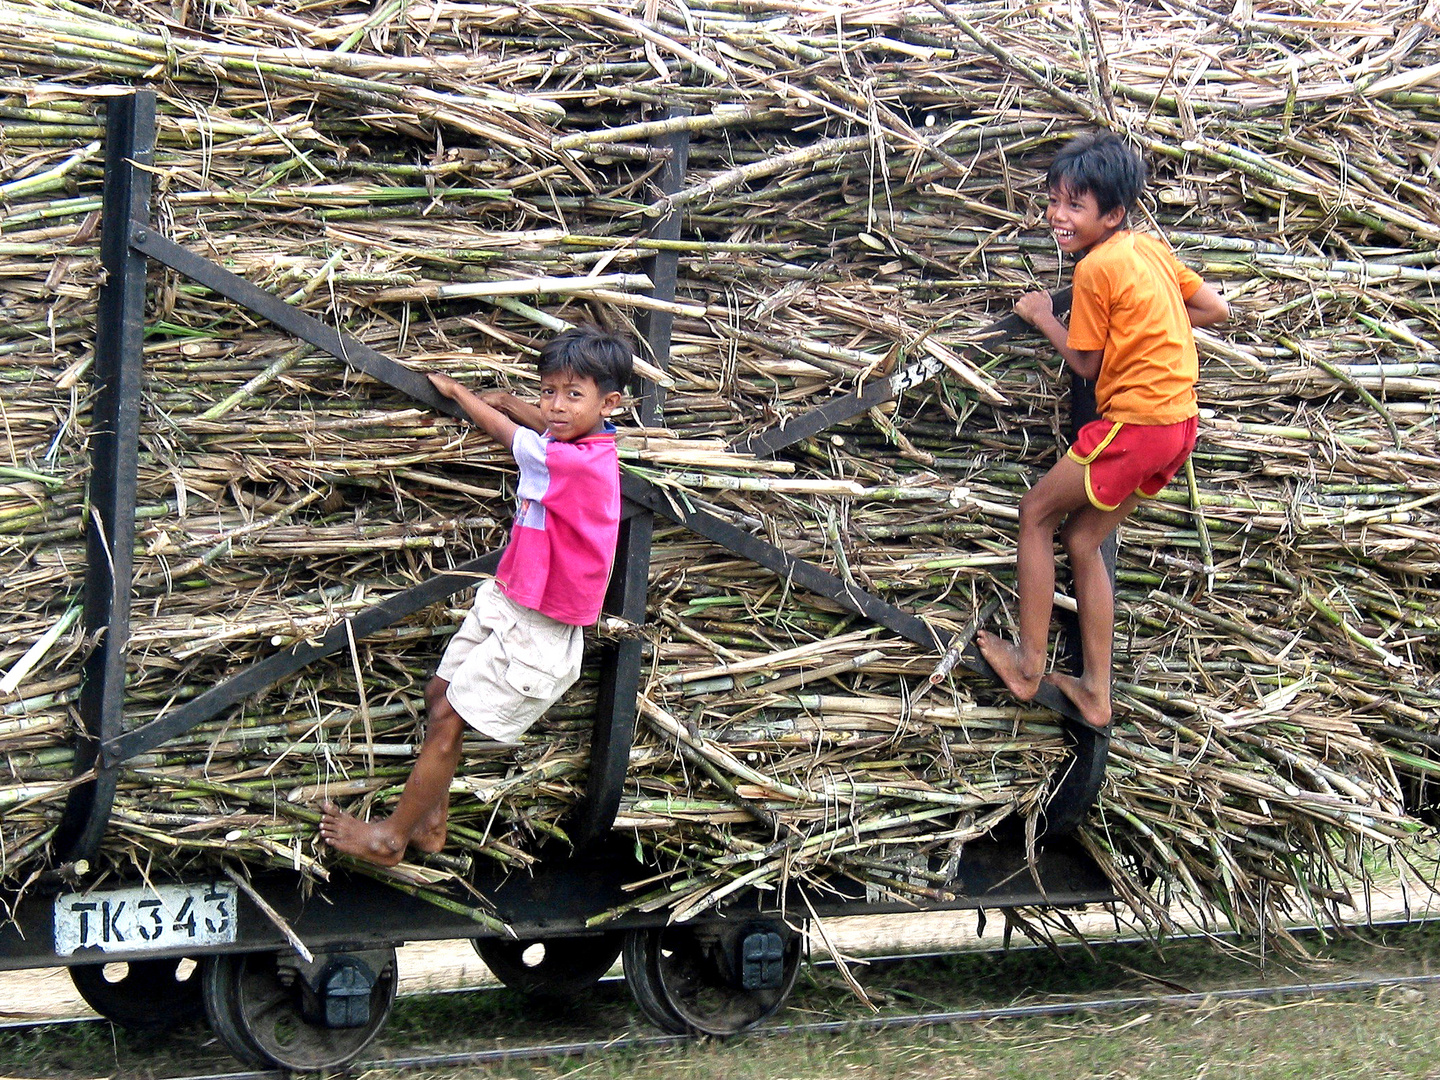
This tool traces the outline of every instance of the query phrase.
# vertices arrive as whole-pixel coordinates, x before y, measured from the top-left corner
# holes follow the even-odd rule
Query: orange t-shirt
[[[1198,357],[1185,302],[1203,285],[1200,276],[1180,263],[1163,243],[1152,237],[1122,229],[1089,251],[1076,266],[1067,342],[1072,349],[1104,351],[1096,388],[1096,410],[1105,419],[1122,423],[1158,425],[1176,423],[1197,415]]]

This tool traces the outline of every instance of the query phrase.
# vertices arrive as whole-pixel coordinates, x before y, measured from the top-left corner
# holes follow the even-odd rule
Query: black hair
[[[1147,168],[1139,153],[1120,136],[1107,132],[1080,135],[1062,147],[1047,170],[1047,183],[1050,190],[1065,188],[1076,194],[1092,193],[1102,216],[1120,206],[1128,213],[1134,206],[1144,189],[1147,179]]]
[[[542,376],[558,372],[566,372],[593,379],[602,395],[622,390],[631,379],[633,368],[633,354],[630,344],[621,336],[590,325],[580,325],[563,331],[545,344],[540,353],[537,364],[538,373]]]

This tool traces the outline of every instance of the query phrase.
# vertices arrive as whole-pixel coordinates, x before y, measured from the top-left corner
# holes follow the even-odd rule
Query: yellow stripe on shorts
[[[1081,456],[1072,448],[1067,455],[1082,465],[1089,465],[1116,437],[1124,425],[1120,423],[1114,423],[1110,431],[1095,449],[1089,455]]]

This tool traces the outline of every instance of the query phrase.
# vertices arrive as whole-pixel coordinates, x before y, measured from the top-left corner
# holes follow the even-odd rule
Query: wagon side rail
[[[85,661],[79,709],[84,732],[75,749],[76,776],[94,775],[71,790],[54,842],[57,850],[73,858],[88,855],[100,842],[115,791],[117,772],[99,758],[101,746],[121,733],[125,668],[130,619],[146,274],[146,258],[129,244],[129,222],[138,216],[148,218],[151,188],[148,166],[153,162],[155,93],[146,90],[108,109],[101,250],[104,279],[100,288],[93,377],[95,388],[89,443],[92,467],[88,493],[92,519],[87,525],[83,617],[84,639],[94,644]]]

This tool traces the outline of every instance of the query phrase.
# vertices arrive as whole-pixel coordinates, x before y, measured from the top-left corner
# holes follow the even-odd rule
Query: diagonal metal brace
[[[1051,684],[1042,684],[1033,701],[1063,717],[1072,749],[1071,759],[1053,780],[1041,831],[1059,836],[1072,831],[1082,823],[1104,780],[1110,732],[1098,730],[1086,722],[1072,701]],[[872,380],[856,390],[799,414],[772,428],[733,442],[730,449],[766,457],[858,416],[943,373],[947,368],[938,358],[926,357],[884,378]],[[952,661],[998,684],[999,678],[971,640],[979,624],[972,625],[960,641],[946,650],[933,638],[926,640],[907,634],[895,623],[877,619],[904,636],[946,654],[959,653]],[[978,359],[988,347],[1030,330],[1028,323],[1012,313],[988,325],[976,336],[980,339],[959,350],[959,356],[967,360]],[[1084,421],[1093,418],[1093,384],[1075,377],[1072,381],[1072,426],[1076,431]],[[1055,314],[1064,315],[1071,306],[1073,290],[1067,287],[1050,295]],[[748,552],[716,536],[710,537],[735,552],[753,558]],[[1106,558],[1113,582],[1115,549],[1112,541]],[[683,522],[696,531],[700,519],[692,515]],[[749,537],[747,547],[762,543]],[[822,585],[815,590],[834,596]],[[871,597],[872,605],[887,606]]]
[[[352,619],[343,620],[330,627],[318,640],[304,642],[264,658],[171,712],[102,744],[101,759],[108,767],[154,749],[309,665],[348,646],[351,640],[360,640],[475,583],[478,576],[493,573],[502,555],[498,550],[468,561],[365,609]]]
[[[407,368],[350,335],[327,325],[272,294],[160,235],[153,227],[131,219],[129,239],[131,246],[213,291],[247,308],[295,336],[362,372],[439,412],[456,417],[465,416],[457,404],[437,392],[426,375]]]
[[[923,647],[943,655],[948,649],[933,627],[922,618],[886,602],[854,584],[845,581],[705,511],[684,506],[644,479],[628,474],[621,481],[624,496],[714,542],[726,550],[764,567],[808,590],[824,596]],[[1054,686],[1043,684],[1033,701],[1092,731],[1073,703]],[[972,644],[961,653],[959,663],[977,674],[998,682],[998,677]]]
[[[804,588],[833,600],[852,612],[862,615],[923,647],[943,653],[944,647],[934,629],[921,618],[879,599],[853,583],[847,582],[705,511],[685,506],[642,478],[627,474],[622,477],[622,491],[626,499],[636,502],[710,540],[727,550],[766,568]]]
[[[942,655],[948,650],[933,627],[922,618],[884,601],[851,582],[847,582],[703,510],[684,506],[644,479],[626,473],[621,482],[624,498],[642,505],[747,560],[764,567],[810,591],[826,597],[921,646]],[[1086,723],[1073,702],[1052,685],[1043,684],[1032,701],[1068,719],[1084,733],[1095,734],[1095,729]],[[998,683],[998,675],[969,640],[979,625],[961,637],[967,642],[957,661],[973,672]]]
[[[836,425],[854,418],[874,407],[900,397],[904,392],[932,379],[950,369],[935,357],[926,357],[895,372],[887,377],[870,380],[857,390],[835,398],[764,431],[735,441],[731,446],[733,450],[758,456],[768,456]],[[976,335],[980,340],[959,349],[957,355],[964,360],[973,360],[983,356],[987,346],[1003,342],[1016,335],[1030,331],[1029,324],[1013,313],[986,326]],[[1066,288],[1052,294],[1052,305],[1057,316],[1066,314],[1071,303],[1072,289]]]

